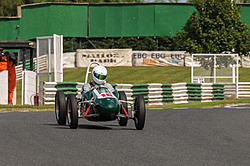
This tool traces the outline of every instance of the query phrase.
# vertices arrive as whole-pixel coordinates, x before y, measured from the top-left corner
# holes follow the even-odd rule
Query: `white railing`
[[[241,98],[250,98],[250,82],[239,82],[238,85],[238,97]]]
[[[39,63],[40,61],[39,65],[40,71],[44,71],[47,70],[48,66],[47,61],[47,55],[44,55],[39,57]],[[15,67],[16,71],[16,80],[21,80],[22,78],[22,73],[23,65],[19,65]],[[35,72],[36,70],[36,62],[37,64],[36,58],[32,59],[35,61],[33,61],[35,64]]]

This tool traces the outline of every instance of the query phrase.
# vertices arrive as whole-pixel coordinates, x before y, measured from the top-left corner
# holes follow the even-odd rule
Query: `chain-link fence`
[[[234,83],[238,82],[238,55],[236,54],[193,54],[192,57],[192,72],[191,79],[193,83]]]
[[[54,36],[42,37],[38,37],[37,40],[37,91],[39,94],[39,88],[42,83],[46,81],[47,82],[62,82],[63,80],[63,37],[58,35],[52,35]]]

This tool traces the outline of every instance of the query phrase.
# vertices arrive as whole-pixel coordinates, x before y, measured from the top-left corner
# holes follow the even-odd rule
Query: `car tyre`
[[[67,98],[67,118],[68,124],[71,129],[76,129],[78,126],[78,115],[77,104],[77,100],[75,96],[76,95],[70,94],[69,94]]]
[[[56,92],[55,101],[55,112],[57,123],[60,125],[65,125],[66,123],[66,103],[65,96],[63,91],[58,91]]]
[[[144,127],[145,122],[146,110],[145,103],[143,95],[137,95],[135,99],[134,107],[135,115],[134,113],[134,118],[135,126],[137,130],[142,130]]]
[[[128,118],[129,117],[118,117],[118,121],[120,126],[127,126]],[[122,100],[127,101],[127,99],[126,95],[124,91],[120,91],[118,92],[119,96],[119,100]],[[127,112],[128,110],[128,104],[126,103],[122,103],[122,107],[120,107],[120,113],[125,115],[125,113],[123,109],[124,107]]]

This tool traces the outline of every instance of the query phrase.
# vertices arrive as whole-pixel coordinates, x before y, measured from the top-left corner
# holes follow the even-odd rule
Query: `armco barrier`
[[[42,99],[41,103],[44,105],[53,105],[55,102],[55,97],[56,91],[64,91],[64,93],[65,95],[72,94],[78,95],[78,91],[79,91],[77,88],[78,83],[74,82],[57,82],[59,83],[53,82],[44,82],[43,88]]]
[[[144,95],[144,98],[146,102],[147,103],[152,105],[152,104],[156,105],[158,104],[171,103],[173,102],[173,98],[171,84],[115,84],[114,87],[119,91],[123,91],[126,93],[128,101],[133,101],[133,100],[137,94],[141,94]]]
[[[177,103],[175,104],[182,103],[188,103],[188,95],[187,90],[186,83],[175,83],[177,84],[172,84],[172,86],[170,87],[172,87],[173,103]]]
[[[154,83],[156,84],[114,84],[113,86],[119,91],[123,91],[126,93],[128,101],[133,101],[133,100],[137,94],[141,94],[144,96],[145,100],[148,105],[160,105],[168,103],[177,103],[200,102],[204,102],[216,100],[224,100],[224,84],[217,84],[207,83],[201,84],[187,83],[165,84],[160,84]],[[41,102],[45,105],[53,105],[55,101],[55,95],[57,90],[64,90],[65,94],[70,93],[77,94],[75,95],[80,95],[83,83],[66,82],[61,83],[49,82],[44,82],[42,97],[41,95],[42,100]]]
[[[224,93],[225,99],[235,99],[236,97],[236,84],[231,83],[228,83],[224,84]]]

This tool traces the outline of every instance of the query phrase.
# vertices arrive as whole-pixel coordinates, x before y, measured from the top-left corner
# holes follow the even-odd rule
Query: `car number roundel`
[[[113,95],[108,93],[103,93],[100,95],[104,98],[109,97],[113,97]]]

